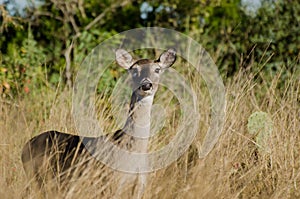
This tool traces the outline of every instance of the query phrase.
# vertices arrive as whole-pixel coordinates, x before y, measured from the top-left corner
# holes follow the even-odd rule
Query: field
[[[285,76],[285,81],[281,81],[286,71],[279,72],[270,80],[264,72],[252,73],[247,70],[241,70],[231,78],[224,81],[226,90],[226,98],[227,102],[225,124],[220,139],[212,151],[205,158],[199,159],[197,152],[204,134],[209,126],[209,112],[210,102],[206,94],[202,96],[200,106],[201,120],[198,134],[189,150],[175,162],[168,167],[149,174],[148,184],[143,198],[300,198],[300,129],[300,80],[296,73]],[[23,146],[28,139],[46,130],[54,129],[69,133],[76,134],[71,114],[71,91],[59,89],[59,84],[57,89],[45,89],[39,96],[31,94],[12,100],[5,98],[0,99],[0,135],[1,139],[0,146],[0,198],[39,198],[43,195],[47,198],[113,198],[118,185],[115,172],[105,168],[97,168],[89,169],[85,175],[75,179],[67,190],[57,190],[49,183],[44,194],[40,193],[33,184],[31,179],[27,179],[21,163],[20,155]],[[265,148],[259,146],[253,134],[249,133],[248,124],[248,119],[251,114],[258,111],[263,111],[271,118],[272,132],[268,135]],[[99,104],[99,110],[106,110],[105,107],[111,107],[106,97],[100,97]],[[110,126],[110,120],[106,119],[101,122],[108,130],[116,128]],[[130,198],[132,188],[128,187],[122,198]],[[168,138],[168,129],[162,137]],[[109,113],[101,112],[100,115],[109,115]]]
[[[116,48],[135,49],[135,56],[158,58],[160,50],[173,47],[179,55],[173,68],[190,83],[191,91],[197,96],[196,107],[200,116],[198,123],[197,134],[187,151],[169,165],[149,174],[146,189],[142,198],[202,198],[206,199],[221,198],[279,198],[300,198],[300,39],[299,35],[300,1],[272,0],[256,0],[257,8],[251,9],[252,0],[191,0],[187,1],[171,0],[148,1],[142,0],[70,0],[16,1],[0,0],[0,181],[0,199],[21,198],[120,198],[117,192],[121,189],[121,198],[135,198],[137,182],[121,187],[119,181],[123,174],[93,161],[83,166],[76,166],[67,173],[68,180],[66,184],[59,184],[60,176],[52,180],[47,180],[43,190],[37,189],[35,181],[26,176],[21,160],[22,148],[29,139],[47,130],[56,130],[72,134],[79,134],[72,114],[74,94],[73,89],[81,91],[80,87],[74,86],[74,81],[82,63],[90,64],[86,72],[91,69],[92,77],[83,72],[82,80],[95,79],[101,73],[102,79],[91,90],[96,92],[91,95],[81,95],[89,102],[91,96],[96,96],[94,106],[96,120],[105,134],[110,134],[123,126],[129,109],[128,98],[129,89],[122,87],[114,93],[119,81],[127,72],[113,64],[104,73],[92,70],[99,66],[97,60],[107,59],[109,65],[113,59]],[[149,151],[158,151],[178,137],[185,138],[192,134],[192,125],[180,126],[184,116],[192,121],[199,118],[182,112],[182,107],[191,108],[190,104],[182,103],[168,86],[159,86],[152,111],[151,128],[155,130],[150,142]],[[215,101],[210,98],[210,86],[215,83],[209,66],[204,74],[199,74],[188,64],[195,64],[198,58],[209,54],[217,66],[225,87],[226,109],[223,128],[217,143],[207,156],[199,158],[207,131],[220,122],[211,122],[216,114],[213,108],[222,104],[225,100]],[[127,34],[130,29],[139,32],[140,28],[154,31],[156,36],[147,38],[147,34]],[[204,47],[207,53],[197,51],[198,47],[191,48],[196,43]],[[121,99],[122,107],[119,108],[112,103],[114,99]],[[90,55],[96,55],[98,59],[93,59],[83,62]],[[24,3],[25,10],[20,9],[19,1]],[[85,124],[87,131],[95,125]],[[170,30],[180,34],[172,36]],[[181,143],[175,146],[179,149],[183,148]],[[149,28],[145,27],[162,27],[165,29]],[[178,92],[189,93],[179,88]],[[194,63],[188,63],[191,57]],[[171,80],[179,80],[171,76]]]

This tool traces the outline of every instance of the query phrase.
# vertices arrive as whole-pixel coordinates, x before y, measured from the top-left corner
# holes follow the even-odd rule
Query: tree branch
[[[97,23],[110,11],[120,6],[121,7],[125,6],[126,5],[131,1],[129,0],[125,0],[127,1],[117,2],[116,3],[111,5],[111,6],[107,8],[99,15],[91,22],[83,29],[85,30],[89,30],[91,28]]]
[[[67,81],[67,85],[70,90],[72,87],[71,72],[71,60],[70,55],[74,44],[74,40],[73,39],[70,45],[66,50],[64,54],[66,61],[66,73],[65,73]]]

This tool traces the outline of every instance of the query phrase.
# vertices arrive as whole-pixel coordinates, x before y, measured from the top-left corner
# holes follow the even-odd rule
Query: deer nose
[[[141,87],[143,91],[147,91],[151,89],[152,87],[152,83],[148,82],[148,83],[143,84]]]

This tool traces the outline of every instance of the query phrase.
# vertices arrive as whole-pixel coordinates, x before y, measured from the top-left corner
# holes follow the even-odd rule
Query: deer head
[[[129,71],[131,75],[133,84],[133,90],[139,97],[153,96],[157,90],[160,78],[160,76],[166,68],[172,66],[176,59],[176,52],[174,49],[170,49],[161,54],[159,58],[156,60],[143,59],[137,60],[133,59],[129,53],[123,49],[118,49],[116,52],[116,60],[119,65],[123,68]]]

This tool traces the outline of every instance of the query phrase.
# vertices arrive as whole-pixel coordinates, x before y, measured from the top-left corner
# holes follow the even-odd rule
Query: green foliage
[[[2,93],[5,95],[9,93],[13,94],[17,94],[27,93],[35,90],[32,88],[42,88],[45,79],[43,69],[43,65],[46,61],[47,56],[44,51],[43,47],[39,46],[33,37],[31,30],[29,29],[27,33],[27,37],[23,40],[21,45],[19,46],[15,43],[8,43],[6,56],[3,56],[1,67],[0,78],[1,85],[3,85],[2,89]]]
[[[270,150],[269,146],[270,142],[269,143],[273,128],[273,123],[268,114],[264,112],[253,112],[248,119],[248,125],[247,123],[248,132],[253,135],[258,146],[265,151],[269,151]]]
[[[1,53],[0,78],[1,93],[9,94],[13,96],[23,88],[28,80],[41,86],[47,82],[51,84],[63,83],[67,82],[66,72],[71,73],[73,79],[80,64],[90,51],[102,41],[119,32],[138,27],[149,26],[156,26],[174,29],[187,34],[199,42],[212,56],[220,70],[223,77],[230,77],[241,69],[251,72],[258,80],[270,84],[275,75],[282,70],[280,87],[284,83],[286,74],[300,73],[296,66],[299,65],[300,38],[298,33],[300,16],[300,2],[296,1],[292,3],[283,0],[275,1],[264,0],[262,6],[255,14],[249,16],[241,5],[241,0],[217,0],[213,1],[197,0],[186,1],[174,0],[168,1],[164,0],[146,1],[142,0],[114,1],[109,0],[101,1],[92,0],[80,1],[46,0],[43,5],[35,9],[28,9],[26,17],[9,17],[4,5],[1,7],[2,15],[0,46]],[[114,69],[110,69],[105,79],[113,82],[107,83],[111,91],[115,77],[108,78],[109,75],[114,74]],[[66,55],[70,60],[70,67],[66,68]],[[260,72],[266,73],[265,79],[260,79]],[[72,43],[70,54],[66,53]]]

